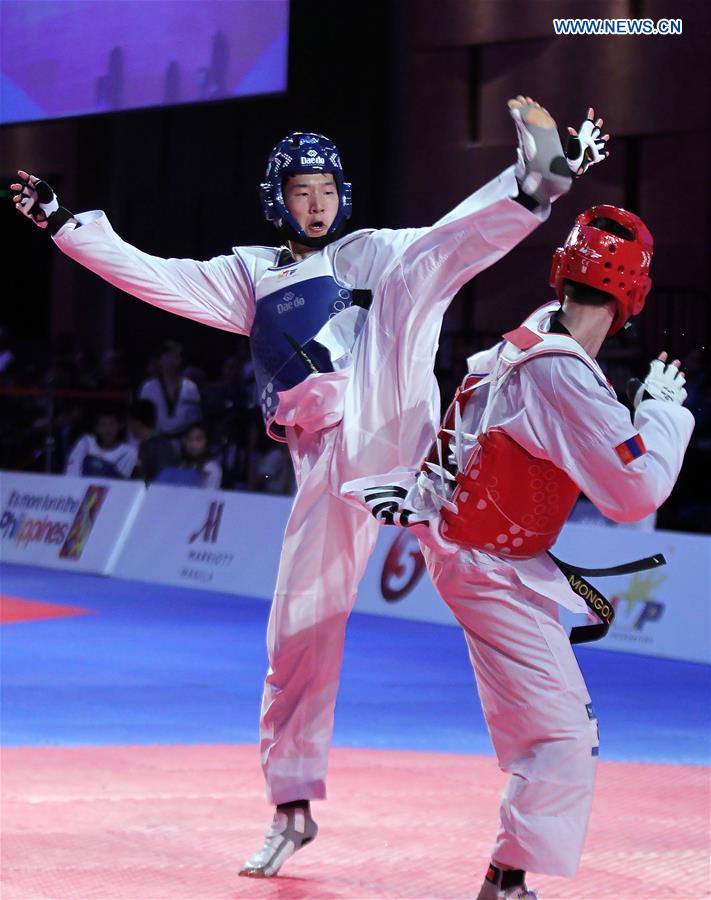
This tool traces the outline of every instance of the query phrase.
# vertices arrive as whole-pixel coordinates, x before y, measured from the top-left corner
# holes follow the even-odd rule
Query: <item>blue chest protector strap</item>
[[[278,404],[278,393],[294,387],[313,374],[334,371],[329,350],[314,338],[329,319],[352,305],[352,292],[339,284],[332,274],[324,274],[325,262],[323,258],[312,261],[307,259],[297,267],[279,273],[272,270],[257,288],[256,312],[250,336],[251,349],[258,396],[268,433],[276,439],[284,439],[284,428],[274,422]],[[288,279],[292,271],[296,277]],[[279,274],[283,274],[283,280],[279,281]],[[314,277],[307,276],[314,271]]]

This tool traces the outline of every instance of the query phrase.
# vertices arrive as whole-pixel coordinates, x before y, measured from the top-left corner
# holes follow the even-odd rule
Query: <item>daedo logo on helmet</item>
[[[316,133],[292,132],[275,146],[269,156],[264,180],[260,185],[260,197],[265,218],[277,227],[287,239],[296,241],[307,246],[320,249],[340,236],[352,211],[352,184],[344,180],[338,147],[327,137]],[[315,237],[307,235],[289,211],[283,196],[283,183],[288,177],[300,173],[313,173],[314,169],[333,176],[338,192],[339,210],[325,235]]]
[[[318,154],[316,150],[310,149],[306,156],[301,156],[301,164],[308,166],[325,166],[326,162],[324,158]]]

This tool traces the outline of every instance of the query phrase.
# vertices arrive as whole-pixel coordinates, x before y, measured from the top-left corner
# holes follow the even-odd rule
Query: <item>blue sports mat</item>
[[[17,597],[90,609],[91,615],[10,624],[0,628],[3,744],[10,746],[50,746],[256,742],[261,685],[266,666],[264,640],[268,603],[252,598],[9,565],[0,567],[1,592]],[[334,740],[336,745],[465,753],[491,753],[462,634],[457,627],[399,620],[355,613],[349,624]],[[575,648],[601,724],[601,758],[628,761],[709,764],[711,667],[580,647]]]

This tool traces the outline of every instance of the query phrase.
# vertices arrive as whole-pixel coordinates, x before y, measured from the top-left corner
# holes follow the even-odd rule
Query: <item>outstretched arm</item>
[[[164,259],[143,252],[124,241],[115,233],[103,212],[97,211],[74,215],[62,208],[51,188],[35,176],[21,170],[17,173],[22,181],[10,186],[17,192],[13,198],[16,208],[41,228],[48,229],[58,247],[68,256],[116,287],[157,307],[216,328],[242,334],[249,334],[254,314],[253,289],[248,275],[235,256],[219,256],[204,262],[187,259]]]

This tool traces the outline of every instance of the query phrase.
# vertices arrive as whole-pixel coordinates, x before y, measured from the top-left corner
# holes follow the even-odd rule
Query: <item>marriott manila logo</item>
[[[224,508],[224,501],[211,501],[208,510],[206,518],[202,524],[189,538],[188,543],[192,544],[202,537],[203,543],[216,543],[218,539]]]

